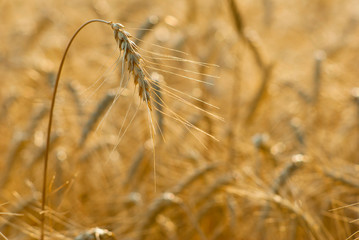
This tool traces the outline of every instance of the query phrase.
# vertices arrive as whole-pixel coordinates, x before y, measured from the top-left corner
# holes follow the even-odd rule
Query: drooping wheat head
[[[125,31],[123,25],[119,23],[111,23],[111,26],[114,31],[114,36],[118,44],[119,48],[121,52],[122,60],[122,77],[124,76],[125,70],[125,65],[127,62],[127,69],[129,74],[133,76],[134,84],[139,86],[139,95],[142,100],[146,103],[150,110],[152,110],[150,96],[150,91],[151,87],[150,85],[151,79],[146,73],[144,66],[144,62],[141,56],[138,52],[135,42],[131,40],[131,34]]]

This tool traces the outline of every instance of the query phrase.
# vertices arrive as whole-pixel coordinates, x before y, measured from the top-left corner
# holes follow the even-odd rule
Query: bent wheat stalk
[[[46,196],[47,176],[48,162],[50,146],[51,132],[55,102],[60,76],[67,54],[72,43],[75,38],[82,29],[89,24],[96,22],[110,25],[114,32],[114,36],[120,49],[122,56],[122,70],[121,85],[124,81],[125,73],[125,65],[127,62],[127,68],[129,75],[133,77],[135,85],[139,85],[139,96],[147,105],[150,111],[152,110],[150,98],[150,90],[151,86],[150,84],[151,80],[144,69],[144,62],[140,54],[138,53],[136,44],[130,39],[131,35],[124,30],[124,26],[118,23],[111,23],[113,22],[99,19],[94,19],[86,22],[80,26],[71,38],[67,45],[60,63],[53,92],[49,116],[47,135],[46,148],[43,172],[42,204],[41,205],[41,231],[40,240],[44,240],[45,214]],[[119,94],[114,101],[116,101]]]

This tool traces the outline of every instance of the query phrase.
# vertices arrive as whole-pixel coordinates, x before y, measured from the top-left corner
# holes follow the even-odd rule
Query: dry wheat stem
[[[46,194],[47,176],[48,161],[49,155],[50,142],[53,114],[54,110],[55,102],[58,86],[59,81],[61,73],[65,60],[66,57],[70,47],[73,41],[79,32],[86,26],[91,23],[97,22],[101,23],[110,24],[111,22],[106,21],[97,19],[93,19],[86,22],[78,28],[78,29],[71,38],[68,44],[67,45],[60,63],[54,87],[53,92],[50,110],[48,126],[47,134],[46,149],[44,165],[43,176],[42,202],[41,207],[41,226],[40,239],[42,240],[44,239],[45,217]]]

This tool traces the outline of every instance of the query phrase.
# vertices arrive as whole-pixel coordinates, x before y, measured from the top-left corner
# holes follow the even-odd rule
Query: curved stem
[[[69,49],[73,41],[79,32],[87,25],[94,22],[98,22],[107,24],[111,24],[111,22],[99,19],[94,19],[86,22],[78,28],[78,29],[74,34],[67,45],[60,64],[57,75],[53,92],[49,117],[46,146],[44,166],[43,173],[43,184],[42,193],[41,216],[41,233],[40,240],[44,240],[45,215],[46,196],[47,176],[48,163],[50,144],[51,129],[52,125],[53,115],[56,96],[60,77],[64,62],[67,55]]]

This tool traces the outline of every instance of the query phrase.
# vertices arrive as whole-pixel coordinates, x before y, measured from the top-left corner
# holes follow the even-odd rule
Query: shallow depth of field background
[[[149,51],[216,65],[206,68],[178,61],[169,62],[173,68],[169,69],[158,59],[161,84],[174,88],[219,108],[214,108],[183,95],[185,100],[224,119],[220,120],[163,93],[167,107],[163,111],[168,114],[173,111],[199,128],[215,137],[218,141],[194,129],[187,130],[185,125],[157,112],[152,113],[156,120],[163,121],[162,133],[155,136],[155,152],[154,156],[146,109],[134,92],[132,82],[105,118],[106,109],[91,128],[86,128],[89,120],[101,103],[111,102],[122,72],[119,66],[112,67],[119,53],[110,27],[100,24],[89,25],[75,40],[64,67],[55,109],[52,146],[50,158],[47,234],[49,239],[73,239],[81,233],[96,226],[112,231],[118,239],[351,239],[358,237],[359,201],[359,3],[354,0],[313,0],[309,1],[259,0],[228,1],[224,0],[158,0],[24,1],[0,0],[0,232],[9,239],[37,239],[39,235],[39,216],[45,139],[52,86],[64,47],[75,30],[87,20],[98,18],[122,23],[133,36],[143,33],[143,25],[149,21],[154,25],[144,36],[139,46]],[[128,129],[114,151],[122,124]],[[211,84],[195,82],[179,76],[193,77]],[[92,84],[102,77],[108,78],[102,86]],[[154,44],[188,53],[188,55],[158,47]],[[215,77],[190,73],[185,69]],[[127,110],[130,117],[123,123]],[[133,123],[128,120],[136,113]]]

